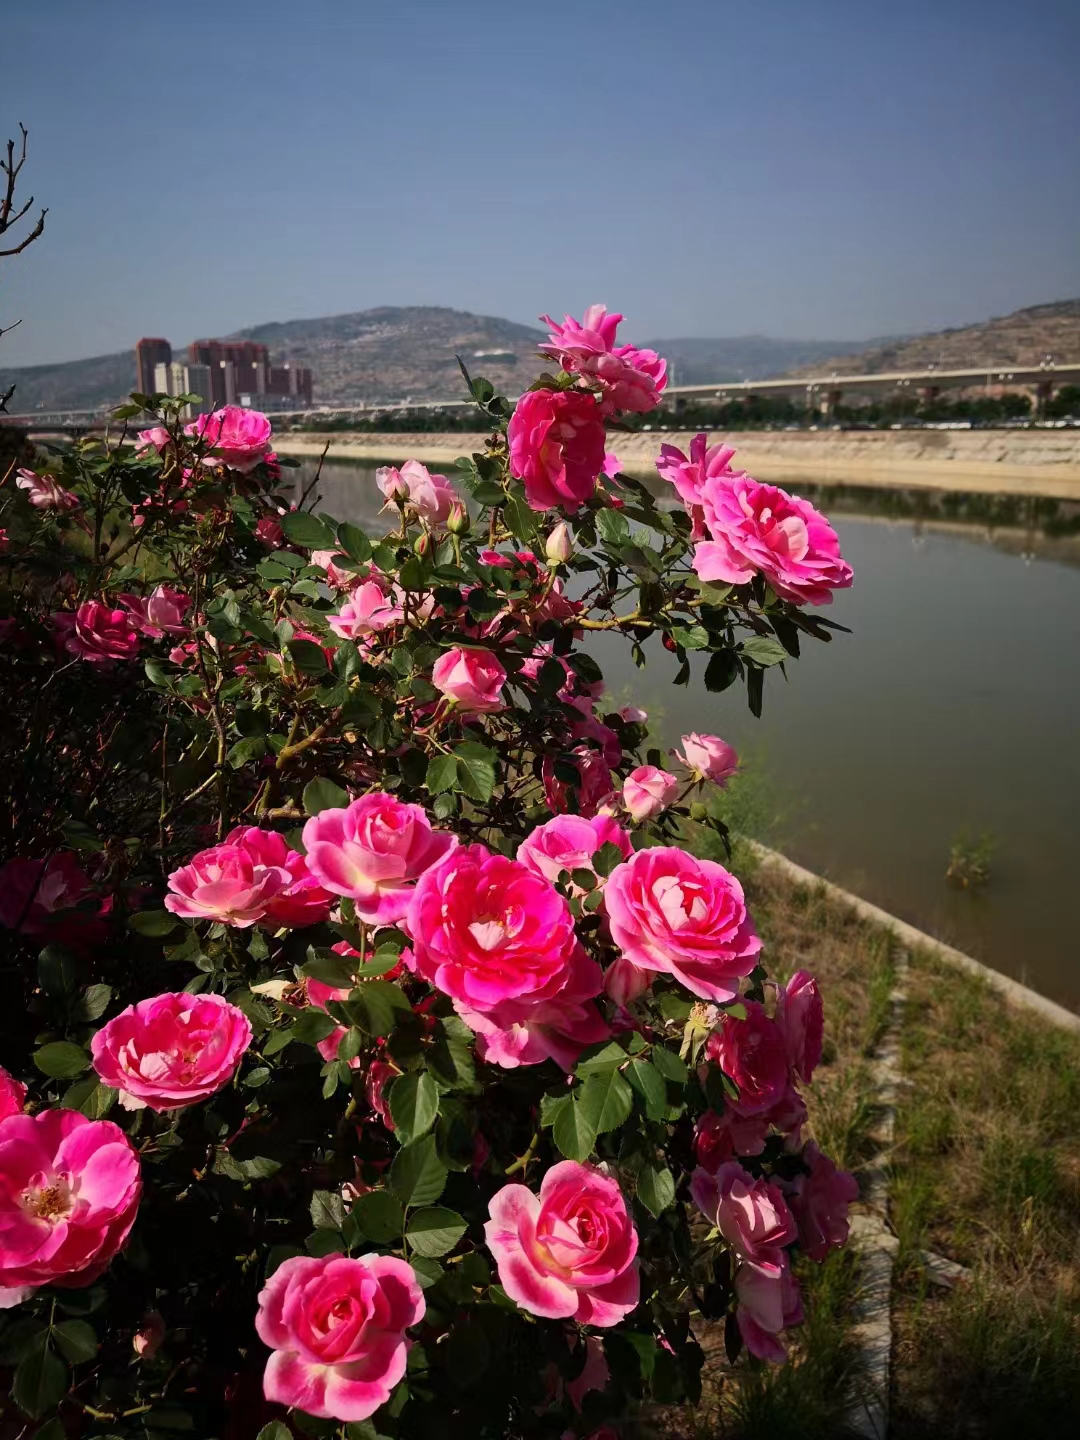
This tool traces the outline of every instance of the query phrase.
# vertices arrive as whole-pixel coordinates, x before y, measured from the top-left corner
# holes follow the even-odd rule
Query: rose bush
[[[724,1322],[728,1350],[778,1361],[801,1312],[796,1257],[818,1261],[845,1239],[854,1184],[807,1138],[807,1088],[821,1055],[822,996],[806,971],[776,983],[737,876],[694,851],[704,826],[720,855],[728,837],[712,801],[739,761],[720,736],[690,733],[666,756],[651,740],[643,709],[609,704],[590,642],[597,631],[622,637],[641,664],[651,635],[687,684],[694,665],[714,695],[741,686],[759,714],[767,671],[835,629],[805,610],[852,580],[829,525],[803,502],[755,482],[701,435],[686,457],[664,446],[655,488],[620,473],[609,431],[657,405],[667,374],[659,356],[615,340],[619,317],[598,306],[551,329],[548,372],[514,405],[467,376],[491,438],[445,477],[413,460],[378,472],[385,522],[372,533],[319,510],[318,485],[296,488],[265,417],[233,406],[186,422],[181,400],[139,395],[117,412],[115,437],[78,442],[0,490],[7,544],[0,612],[5,697],[0,956],[8,986],[0,1044],[0,1335],[15,1406],[45,1434],[141,1440],[184,1431],[200,1436],[535,1437],[622,1435],[639,1405],[699,1395],[702,1323]]]

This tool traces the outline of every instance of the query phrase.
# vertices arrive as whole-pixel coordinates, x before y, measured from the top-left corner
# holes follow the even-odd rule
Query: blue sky
[[[963,323],[1080,292],[1080,177],[1074,143],[1080,127],[1080,5],[992,0],[816,0],[544,0],[526,5],[510,0],[185,0],[183,6],[137,0],[38,0],[5,13],[0,130],[30,127],[32,190],[50,208],[45,239],[0,270],[0,325],[24,321],[0,341],[0,365],[31,364],[123,349],[141,334],[164,334],[177,343],[250,324],[393,304],[443,304],[526,321],[600,300],[627,313],[626,338],[742,333],[851,339]]]

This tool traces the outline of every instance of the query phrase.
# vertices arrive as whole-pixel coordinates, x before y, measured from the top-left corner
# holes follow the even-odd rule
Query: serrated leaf
[[[581,1106],[579,1090],[566,1097],[565,1102],[555,1113],[552,1128],[552,1137],[558,1149],[568,1159],[584,1162],[592,1152],[598,1134],[593,1114]]]
[[[626,1120],[632,1110],[632,1093],[629,1086],[618,1071],[610,1070],[604,1073],[590,1075],[583,1085],[578,1103],[594,1124],[597,1133],[604,1133],[616,1128]]]
[[[332,549],[336,543],[336,538],[332,529],[316,516],[304,511],[291,511],[279,517],[281,529],[290,541],[307,549]]]
[[[323,675],[328,669],[328,662],[322,647],[313,641],[301,638],[289,640],[284,647],[298,670],[307,675]]]
[[[50,997],[62,1000],[67,999],[76,991],[78,980],[78,966],[75,957],[61,946],[53,944],[45,947],[38,956],[37,967],[38,980],[42,988]]]
[[[117,1099],[118,1092],[100,1082],[95,1074],[75,1081],[67,1090],[61,1100],[61,1107],[80,1111],[89,1118],[94,1120],[103,1119]]]
[[[441,1195],[446,1183],[447,1170],[437,1155],[434,1136],[428,1134],[399,1150],[391,1166],[390,1177],[392,1187],[404,1204],[411,1206],[424,1206],[433,1204]]]
[[[685,1083],[688,1073],[687,1067],[684,1061],[674,1052],[661,1045],[654,1045],[650,1057],[653,1064],[665,1079],[678,1083]]]
[[[608,841],[592,856],[592,864],[596,874],[601,877],[607,877],[625,858],[621,848],[615,843]]]
[[[429,1258],[436,1258],[448,1253],[455,1247],[468,1227],[465,1220],[454,1211],[440,1207],[417,1210],[409,1219],[406,1236],[412,1249],[419,1255]]]
[[[86,989],[76,1004],[72,1013],[75,1020],[87,1022],[97,1020],[104,1013],[110,1002],[112,994],[111,986],[104,984],[93,984]]]
[[[471,798],[483,802],[490,799],[494,789],[496,777],[496,758],[494,752],[477,742],[470,741],[457,746],[453,753],[457,761],[458,783],[462,791]]]
[[[32,1348],[23,1358],[16,1369],[11,1393],[17,1405],[29,1416],[36,1419],[59,1404],[68,1389],[68,1372],[66,1367],[47,1345],[43,1343]]]
[[[645,1166],[639,1171],[637,1179],[637,1197],[645,1207],[656,1218],[673,1203],[675,1195],[675,1182],[670,1170],[649,1164]]]
[[[425,787],[431,794],[436,795],[446,792],[457,784],[458,770],[458,760],[454,754],[438,754],[431,757],[428,763],[425,781]]]
[[[94,1358],[99,1348],[98,1338],[92,1327],[85,1321],[74,1319],[56,1324],[52,1330],[53,1339],[64,1356],[73,1364],[81,1363]]]
[[[629,525],[625,517],[617,509],[605,508],[596,513],[596,528],[601,538],[611,544],[622,544],[629,539]]]
[[[408,1073],[395,1079],[389,1091],[389,1104],[396,1131],[405,1144],[430,1130],[438,1113],[439,1103],[438,1091],[433,1077],[425,1071]]]
[[[663,1077],[654,1065],[644,1059],[633,1059],[623,1072],[628,1082],[644,1101],[647,1119],[657,1121],[662,1120],[667,1108],[666,1084]]]
[[[90,1057],[82,1047],[66,1041],[57,1041],[45,1045],[36,1051],[32,1057],[35,1065],[42,1073],[53,1078],[73,1078],[87,1069],[90,1064]]]
[[[365,533],[355,525],[349,522],[343,522],[337,526],[337,543],[345,553],[352,559],[362,563],[369,561],[372,554],[372,545]]]
[[[152,938],[160,938],[172,933],[181,923],[177,917],[164,910],[159,911],[144,911],[133,914],[127,919],[129,928],[139,934]]]
[[[349,799],[347,792],[334,782],[324,777],[319,777],[309,782],[303,793],[303,805],[306,815],[315,816],[328,809],[348,807]]]
[[[345,1217],[344,1203],[340,1195],[335,1192],[316,1190],[312,1196],[309,1208],[312,1221],[317,1228],[340,1229]]]
[[[740,648],[744,658],[751,660],[758,666],[768,667],[783,662],[789,658],[788,653],[780,641],[769,636],[757,636],[743,642]]]
[[[293,1440],[293,1433],[283,1422],[275,1420],[263,1427],[258,1433],[256,1440]]]
[[[574,1070],[574,1074],[582,1078],[594,1073],[603,1073],[617,1068],[627,1060],[627,1052],[621,1044],[613,1040],[605,1040],[592,1045],[582,1051]]]
[[[377,1244],[382,1244],[398,1240],[401,1235],[404,1222],[404,1211],[401,1201],[394,1195],[384,1190],[376,1190],[360,1197],[354,1202],[346,1219],[346,1227],[351,1221],[361,1236]]]

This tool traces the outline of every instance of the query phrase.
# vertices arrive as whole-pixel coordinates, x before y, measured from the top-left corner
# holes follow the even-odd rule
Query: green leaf
[[[308,948],[308,960],[301,968],[301,974],[337,988],[352,989],[355,966],[358,962],[357,958],[338,954],[331,950]]]
[[[633,1059],[623,1073],[629,1084],[643,1098],[647,1118],[654,1121],[662,1120],[667,1108],[667,1098],[665,1080],[654,1065],[643,1059]]]
[[[263,1427],[258,1433],[256,1440],[293,1440],[293,1432],[283,1422],[275,1420]]]
[[[468,1319],[451,1330],[443,1345],[444,1363],[455,1384],[464,1391],[477,1383],[488,1369],[491,1361],[491,1342],[478,1320]]]
[[[90,1057],[82,1047],[66,1041],[57,1041],[44,1045],[33,1054],[34,1063],[42,1073],[54,1078],[71,1078],[84,1072],[90,1064]]]
[[[704,682],[706,690],[713,693],[720,692],[729,687],[737,678],[740,672],[739,660],[734,651],[725,649],[714,653],[711,657],[704,673]]]
[[[745,641],[740,646],[743,657],[752,661],[759,666],[768,667],[784,661],[788,658],[788,653],[781,642],[768,636],[758,636]]]
[[[153,938],[161,938],[173,932],[181,922],[173,915],[166,911],[145,911],[132,914],[128,920],[129,928],[139,934]]]
[[[60,1102],[62,1108],[77,1110],[94,1120],[103,1119],[117,1099],[117,1091],[101,1083],[95,1074],[76,1081],[68,1088]]]
[[[436,1259],[419,1256],[414,1253],[410,1259],[410,1263],[421,1289],[426,1289],[437,1283],[443,1278],[445,1271]]]
[[[557,1107],[552,1107],[554,1114],[552,1136],[556,1146],[566,1158],[583,1162],[590,1156],[596,1141],[597,1131],[594,1116],[583,1108],[580,1102],[580,1090],[563,1098],[563,1103]]]
[[[462,791],[472,799],[485,802],[491,798],[496,780],[496,758],[494,752],[478,742],[469,741],[455,747],[453,754],[457,761],[458,783]]]
[[[59,1404],[68,1389],[68,1369],[46,1344],[42,1343],[36,1346],[23,1357],[15,1371],[12,1393],[17,1405],[29,1416],[36,1419]]]
[[[111,986],[103,984],[93,984],[86,989],[74,1008],[72,1015],[75,1020],[89,1022],[100,1018],[110,1003],[112,992]]]
[[[452,1251],[467,1229],[466,1221],[454,1211],[440,1207],[419,1210],[410,1217],[406,1233],[410,1246],[417,1254],[430,1258],[437,1258]]]
[[[627,1053],[623,1046],[612,1039],[598,1042],[586,1048],[581,1054],[575,1067],[574,1074],[582,1078],[594,1073],[603,1073],[617,1068],[627,1060]]]
[[[679,1055],[663,1046],[657,1045],[652,1049],[650,1058],[653,1064],[665,1079],[681,1084],[686,1082],[688,1073],[686,1065]]]
[[[353,1204],[346,1219],[346,1234],[348,1234],[350,1220],[361,1236],[377,1244],[383,1244],[396,1240],[401,1236],[404,1220],[404,1211],[400,1199],[385,1190],[375,1190],[358,1198]]]
[[[328,669],[328,662],[322,647],[313,641],[304,639],[291,639],[286,644],[285,648],[296,666],[305,675],[323,675]]]
[[[317,1190],[313,1193],[310,1203],[310,1214],[312,1221],[317,1228],[340,1229],[345,1217],[344,1203],[339,1193],[322,1190]]]
[[[593,868],[598,876],[605,877],[609,876],[616,867],[623,862],[625,858],[621,849],[617,844],[607,841],[592,857]]]
[[[91,1326],[83,1320],[74,1319],[61,1322],[53,1327],[52,1335],[55,1342],[63,1355],[73,1364],[81,1363],[94,1358],[99,1348],[99,1342],[96,1334]]]
[[[337,542],[341,549],[352,559],[362,563],[370,560],[372,553],[372,545],[365,533],[355,525],[349,522],[344,522],[337,527]]]
[[[629,525],[625,517],[617,509],[605,508],[596,513],[596,527],[601,538],[611,544],[619,545],[626,542],[630,536]]]
[[[52,944],[45,947],[39,954],[37,965],[38,980],[46,994],[55,999],[68,1000],[77,988],[78,980],[78,966],[75,957],[69,952],[59,945]]]
[[[395,1080],[389,1091],[389,1105],[396,1130],[405,1144],[430,1130],[438,1113],[439,1103],[437,1086],[432,1076],[426,1071],[404,1074]]]
[[[281,529],[290,541],[307,549],[333,549],[336,543],[336,538],[332,529],[316,516],[304,511],[293,511],[280,516]]]
[[[411,1005],[404,993],[396,983],[373,979],[365,981],[354,993],[344,1007],[353,1023],[359,1025],[374,1037],[387,1037],[395,1027],[398,1013],[411,1013]]]
[[[66,1440],[67,1433],[63,1421],[58,1417],[49,1421],[34,1432],[33,1440]],[[115,1436],[106,1436],[103,1440],[120,1440]]]
[[[454,754],[435,754],[428,763],[425,781],[425,786],[429,793],[436,795],[451,789],[457,784],[458,770],[458,760]]]
[[[390,1172],[391,1186],[405,1205],[424,1206],[433,1204],[441,1195],[447,1179],[447,1169],[438,1158],[434,1136],[429,1134],[401,1148],[395,1157]]]
[[[337,1023],[329,1014],[315,1007],[308,1007],[298,1018],[289,1033],[292,1040],[313,1046],[325,1039],[337,1028]],[[268,1043],[262,1047],[264,1055],[272,1052]],[[274,1048],[284,1048],[284,1041]]]
[[[651,1164],[642,1168],[637,1177],[637,1197],[645,1207],[656,1218],[673,1203],[675,1195],[675,1181],[670,1171],[666,1167],[661,1169]]]
[[[326,778],[320,777],[309,782],[303,791],[303,805],[306,815],[315,816],[328,809],[348,807],[349,799],[347,792],[334,782]]]
[[[604,1133],[616,1128],[626,1120],[632,1110],[632,1093],[629,1086],[618,1071],[610,1070],[603,1073],[590,1075],[586,1080],[580,1094],[579,1104],[593,1123],[597,1133]]]

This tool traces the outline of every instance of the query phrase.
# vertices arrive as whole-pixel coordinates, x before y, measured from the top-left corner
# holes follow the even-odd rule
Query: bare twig
[[[16,160],[16,142],[10,138],[7,143],[7,160],[0,163],[0,171],[6,178],[3,197],[0,201],[0,235],[4,234],[26,215],[34,204],[34,196],[30,197],[19,209],[15,210],[15,196],[17,179],[26,161],[28,132],[20,122],[21,146]],[[11,248],[0,250],[0,258],[13,256],[22,252],[42,234],[47,210],[43,208],[36,224],[21,242]]]

